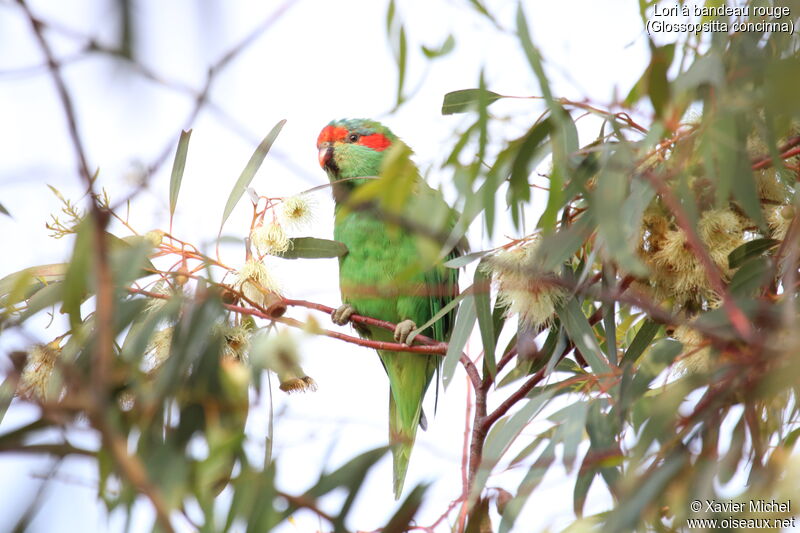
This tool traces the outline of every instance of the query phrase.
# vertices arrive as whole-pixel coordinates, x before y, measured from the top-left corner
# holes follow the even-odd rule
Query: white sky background
[[[440,116],[443,94],[476,86],[481,67],[485,68],[488,88],[504,95],[539,95],[539,88],[513,34],[501,35],[464,0],[399,1],[400,13],[407,26],[410,54],[407,89],[417,88],[426,65],[418,45],[437,46],[451,33],[456,37],[456,51],[431,65],[419,91],[396,114],[386,115],[395,102],[396,70],[385,35],[385,2],[370,0],[335,2],[300,0],[217,77],[209,98],[250,133],[245,136],[232,131],[213,113],[203,110],[195,122],[173,232],[191,243],[207,243],[216,235],[225,199],[260,138],[281,118],[289,119],[274,148],[293,164],[289,167],[270,154],[252,184],[261,195],[284,196],[327,182],[317,163],[315,143],[319,130],[334,117],[373,117],[384,121],[413,148],[422,171],[431,168],[430,179],[454,199],[446,172],[437,171],[452,142],[451,132],[465,120],[462,115]],[[60,206],[45,184],[55,185],[70,199],[82,194],[74,156],[52,81],[44,70],[22,75],[15,70],[44,63],[27,21],[13,2],[0,2],[0,201],[15,218],[0,217],[0,277],[30,265],[61,262],[68,256],[70,241],[49,239],[43,223]],[[335,468],[359,453],[386,443],[388,381],[374,352],[325,338],[303,342],[304,368],[319,384],[318,393],[288,396],[276,390],[275,451],[280,489],[299,494],[315,481],[322,467]],[[129,191],[131,163],[151,161],[178,136],[194,103],[183,94],[142,79],[127,66],[102,54],[72,63],[63,71],[74,101],[91,168],[100,168],[100,182],[115,199]],[[580,0],[541,2],[524,2],[533,39],[543,53],[554,94],[605,106],[632,86],[649,57],[636,2]],[[279,1],[134,1],[139,20],[138,59],[161,75],[200,89],[208,66],[277,9]],[[418,433],[405,490],[422,481],[435,481],[416,523],[430,525],[459,493],[465,390],[461,367],[453,385],[440,397],[438,414],[433,418],[432,395],[428,399],[430,430]],[[96,469],[86,460],[67,460],[32,526],[37,531],[120,531],[124,525],[120,515],[108,516],[95,498]],[[273,261],[288,296],[336,306],[340,303],[335,260]],[[115,30],[114,3],[97,0],[58,2],[30,1],[34,14],[112,44]],[[563,527],[572,520],[572,481],[555,467],[533,496],[518,523],[519,532]],[[49,461],[4,456],[0,458],[0,527],[11,527],[41,482],[36,476],[47,473]],[[371,473],[351,515],[350,527],[368,530],[380,527],[396,508],[391,492],[391,460],[388,455]],[[167,226],[168,181],[174,143],[168,161],[133,205],[131,223],[142,232]],[[316,223],[304,234],[325,238],[332,237],[332,201],[326,190],[319,194]],[[526,124],[538,117],[542,107],[531,100],[495,103],[493,112],[515,112]],[[246,196],[226,224],[225,235],[246,236],[251,210]],[[263,404],[251,411],[248,423],[256,455],[268,416]],[[14,404],[0,427],[2,434],[32,419],[31,407]],[[516,1],[487,2],[504,27],[513,30]],[[48,32],[59,58],[77,52],[81,41]],[[492,478],[488,484],[514,491],[524,473],[522,469]],[[298,513],[296,526],[284,524],[280,531],[313,531],[319,526],[314,516]],[[0,358],[25,345],[20,335],[0,337]],[[30,328],[30,335],[47,342],[62,332],[57,321],[49,330]],[[152,514],[144,508],[135,515],[134,531],[147,530]],[[243,251],[228,247],[223,258],[233,266],[242,261]],[[600,510],[606,498],[593,492],[586,513]],[[486,247],[479,230],[472,233],[472,249]],[[583,143],[598,133],[596,125],[581,130]],[[498,134],[507,138],[519,133],[513,125]],[[330,498],[323,507],[336,510],[339,498]],[[314,315],[326,327],[336,329],[323,314]],[[290,309],[290,316],[306,318],[306,310]]]

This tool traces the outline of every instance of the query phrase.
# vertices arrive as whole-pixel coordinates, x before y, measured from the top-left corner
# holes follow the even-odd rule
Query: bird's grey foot
[[[355,309],[351,305],[347,304],[343,304],[332,312],[331,315],[332,321],[336,324],[341,326],[346,324],[349,322],[351,315],[355,313]]]
[[[396,342],[401,343],[407,343],[407,338],[411,332],[418,328],[417,326],[412,320],[408,319],[397,324],[394,333],[394,338]]]

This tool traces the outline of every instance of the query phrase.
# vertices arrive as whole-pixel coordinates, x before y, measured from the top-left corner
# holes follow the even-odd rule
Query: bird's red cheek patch
[[[385,136],[378,133],[369,135],[363,136],[359,139],[358,144],[365,146],[377,151],[383,151],[391,145],[391,141]]]
[[[346,128],[342,127],[338,127],[329,125],[324,128],[319,135],[317,142],[318,146],[324,142],[332,142],[343,141],[348,133]]]

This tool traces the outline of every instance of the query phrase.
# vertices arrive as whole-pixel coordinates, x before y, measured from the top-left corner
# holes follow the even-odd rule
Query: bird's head
[[[333,121],[323,128],[318,137],[317,144],[320,165],[327,173],[331,181],[364,176],[375,176],[379,174],[384,157],[388,150],[398,139],[387,127],[376,121],[365,119],[342,119]]]

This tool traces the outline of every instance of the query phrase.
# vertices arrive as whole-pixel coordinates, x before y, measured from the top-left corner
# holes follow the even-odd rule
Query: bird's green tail
[[[435,368],[435,360],[431,360],[432,356],[411,353],[381,352],[380,355],[390,380],[389,423],[389,437],[393,453],[393,474],[395,499],[399,499],[402,492],[411,454],[420,420],[424,395]]]
[[[404,425],[399,416],[395,401],[390,391],[390,443],[392,444],[393,464],[393,479],[394,495],[395,499],[399,499],[402,493],[405,479],[416,435],[418,424]]]

